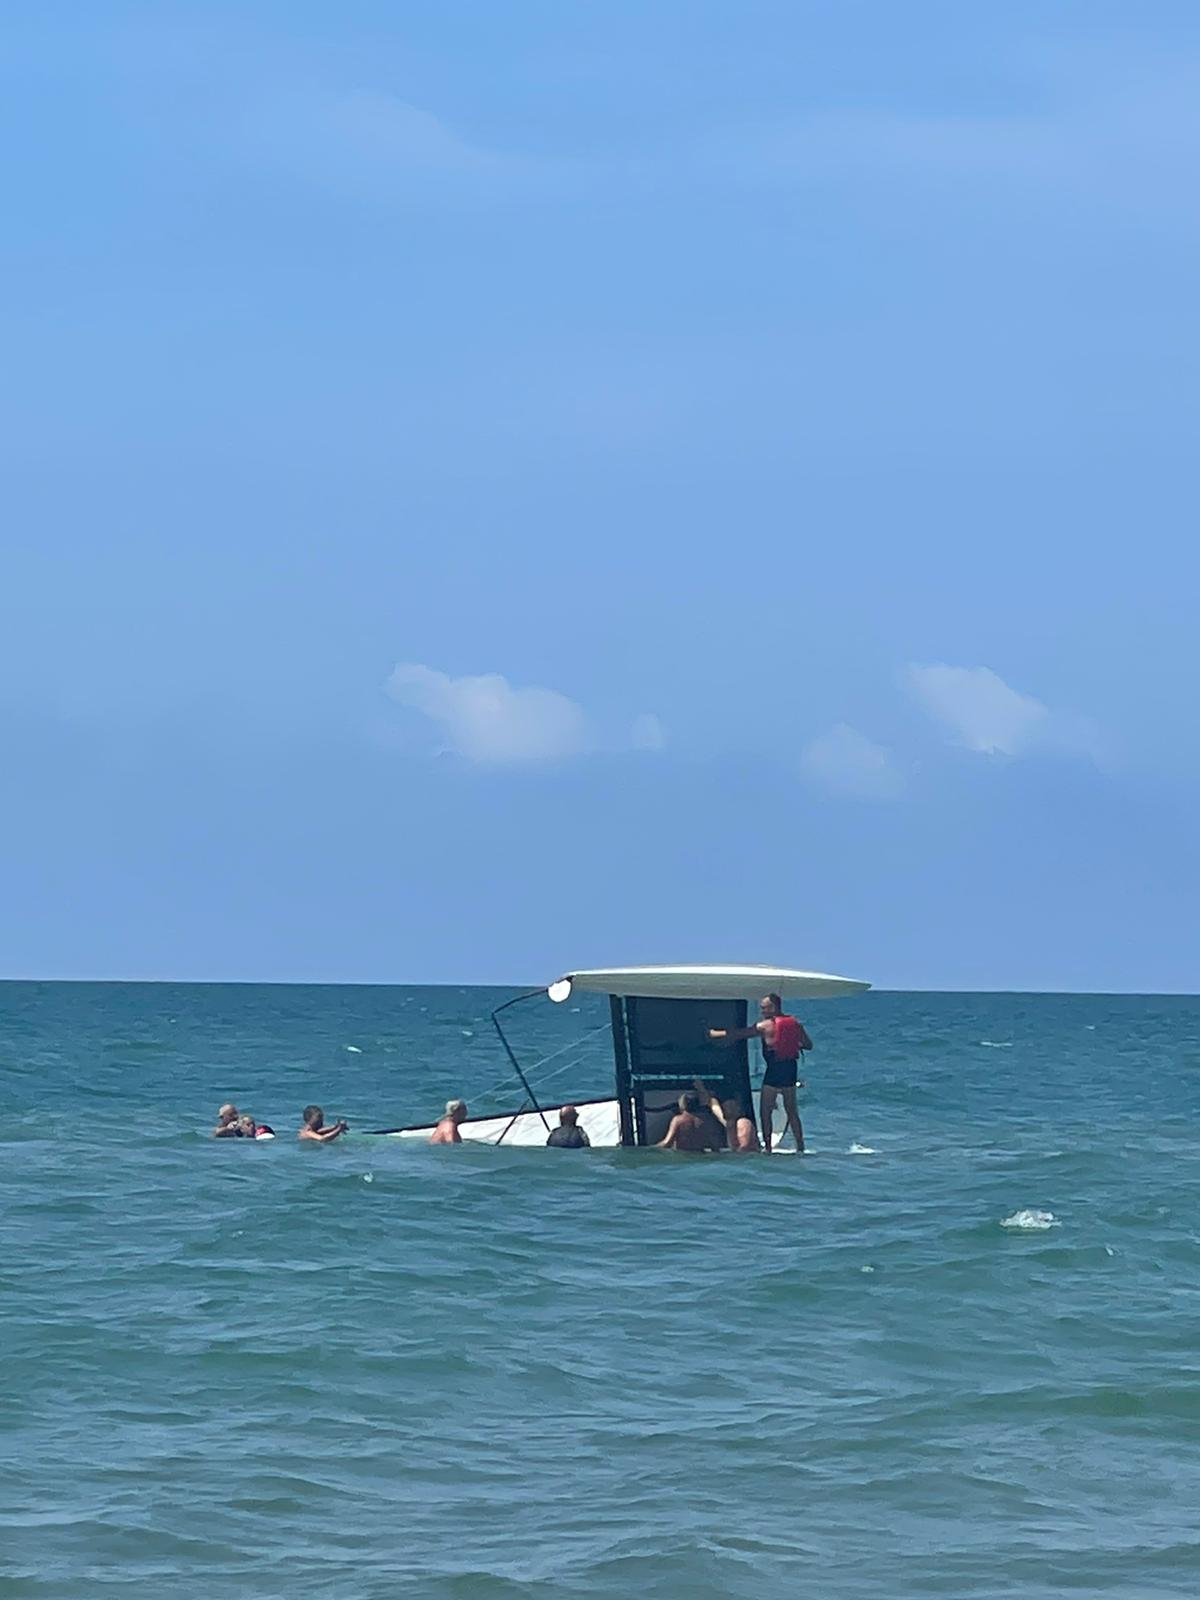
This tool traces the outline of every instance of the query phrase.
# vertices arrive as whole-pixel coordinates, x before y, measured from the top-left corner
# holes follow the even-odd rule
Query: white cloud
[[[644,713],[635,718],[631,732],[631,741],[635,749],[645,751],[659,751],[665,747],[665,733],[659,718],[651,713]]]
[[[970,114],[863,107],[817,109],[797,117],[730,130],[709,142],[708,155],[751,182],[839,175],[847,179],[874,176],[895,184],[921,178],[988,185],[987,202],[996,205],[998,184],[1017,183],[1022,194],[1067,186],[1076,202],[1097,202],[1109,210],[1118,196],[1123,206],[1179,213],[1179,186],[1193,170],[1200,146],[1200,118],[1196,112],[1200,75],[1193,61],[1156,51],[1139,55],[1103,49],[1042,56],[1033,64],[1016,64],[1021,92],[1008,110]]]
[[[1052,167],[1042,178],[1061,177],[1070,152],[1063,152],[1053,124],[1017,117],[926,116],[869,110],[821,112],[728,136],[728,149],[745,171],[760,177],[790,175],[811,176],[834,170],[846,176],[876,172],[896,178],[920,171],[960,175],[1024,174],[1039,161]]]
[[[461,138],[434,114],[386,93],[362,89],[327,97],[316,120],[323,122],[328,135],[341,142],[347,152],[399,167],[429,171],[493,171],[502,164],[498,156]]]
[[[538,687],[515,687],[498,674],[454,678],[422,664],[401,664],[396,667],[387,682],[388,693],[399,703],[424,715],[440,727],[451,749],[473,763],[501,765],[555,760],[578,752],[584,747],[586,731],[584,714],[577,704],[555,690]]]
[[[836,793],[863,798],[886,799],[896,797],[904,786],[887,750],[843,722],[807,743],[800,754],[801,767],[807,776]]]
[[[444,200],[453,193],[466,198],[484,192],[517,193],[548,180],[549,170],[473,141],[434,113],[396,96],[364,88],[338,92],[298,83],[247,105],[237,129],[239,144],[258,157],[301,177],[361,199],[387,200],[401,196],[425,195]]]
[[[926,712],[942,724],[967,748],[987,755],[1016,755],[1050,731],[1050,710],[1037,699],[1014,690],[990,668],[914,664],[907,667],[907,682]]]

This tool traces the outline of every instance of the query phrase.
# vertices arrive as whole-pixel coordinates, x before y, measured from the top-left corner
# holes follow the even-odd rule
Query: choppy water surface
[[[505,1063],[487,1025],[490,990],[0,985],[0,1597],[240,1597],[654,1597],[1194,1595],[1200,1582],[1200,1152],[1200,1001],[1193,999],[872,995],[807,1011],[816,1043],[804,1116],[814,1154],[804,1161],[410,1147],[357,1135],[325,1150],[295,1145],[298,1108],[313,1098],[362,1129],[426,1117],[455,1092],[481,1110]],[[534,1057],[599,1024],[602,1009],[515,1011],[512,1032]],[[226,1096],[276,1125],[275,1144],[215,1143],[204,1135]],[[580,1096],[609,1086],[601,1036],[553,1087]]]

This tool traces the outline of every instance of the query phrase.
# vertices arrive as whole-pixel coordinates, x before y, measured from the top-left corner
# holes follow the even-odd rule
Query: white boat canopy
[[[832,998],[860,993],[871,987],[864,981],[807,971],[751,965],[727,966],[687,965],[586,970],[567,974],[548,987],[549,998],[561,1003],[574,989],[622,996],[688,999],[726,999],[757,998],[771,992],[799,999]]]

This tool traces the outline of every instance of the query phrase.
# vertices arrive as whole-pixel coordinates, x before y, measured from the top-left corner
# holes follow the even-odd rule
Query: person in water
[[[332,1142],[348,1130],[348,1124],[343,1120],[339,1120],[331,1127],[325,1127],[322,1107],[310,1105],[303,1110],[303,1125],[297,1137],[301,1140],[320,1142]]]
[[[254,1118],[248,1114],[242,1114],[238,1120],[238,1126],[242,1137],[263,1140],[275,1138],[274,1131],[268,1124],[257,1124]]]
[[[695,1090],[687,1090],[678,1099],[678,1110],[672,1118],[666,1134],[656,1147],[684,1152],[704,1152],[719,1148],[712,1119],[702,1114],[702,1104],[700,1096]]]
[[[243,1136],[240,1124],[240,1115],[236,1106],[232,1103],[226,1103],[220,1106],[218,1113],[218,1121],[213,1130],[213,1138],[235,1138]]]
[[[590,1147],[590,1140],[586,1132],[578,1125],[579,1115],[576,1107],[569,1105],[561,1108],[559,1115],[559,1126],[550,1132],[546,1142],[548,1147],[569,1148],[581,1148]]]
[[[729,1042],[757,1037],[760,1042],[765,1068],[760,1100],[760,1116],[765,1153],[771,1153],[773,1128],[772,1119],[777,1098],[782,1097],[788,1126],[793,1134],[798,1152],[805,1153],[804,1135],[797,1104],[798,1066],[802,1051],[813,1049],[811,1039],[800,1020],[783,1012],[781,996],[772,993],[762,997],[759,1022],[743,1029],[709,1029],[709,1038]]]
[[[453,1099],[447,1102],[444,1115],[435,1126],[429,1142],[433,1144],[450,1144],[463,1142],[459,1126],[468,1116],[468,1107],[462,1099]]]
[[[696,1079],[696,1090],[725,1130],[728,1149],[736,1153],[760,1153],[762,1148],[757,1128],[740,1099],[735,1096],[726,1098],[723,1102],[709,1090],[701,1080]]]

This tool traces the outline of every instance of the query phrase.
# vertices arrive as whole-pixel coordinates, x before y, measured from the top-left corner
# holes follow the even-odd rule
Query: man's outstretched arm
[[[744,1040],[753,1039],[763,1032],[763,1023],[758,1023],[745,1028],[721,1029],[709,1028],[708,1033],[709,1040],[724,1042],[733,1042]]]

